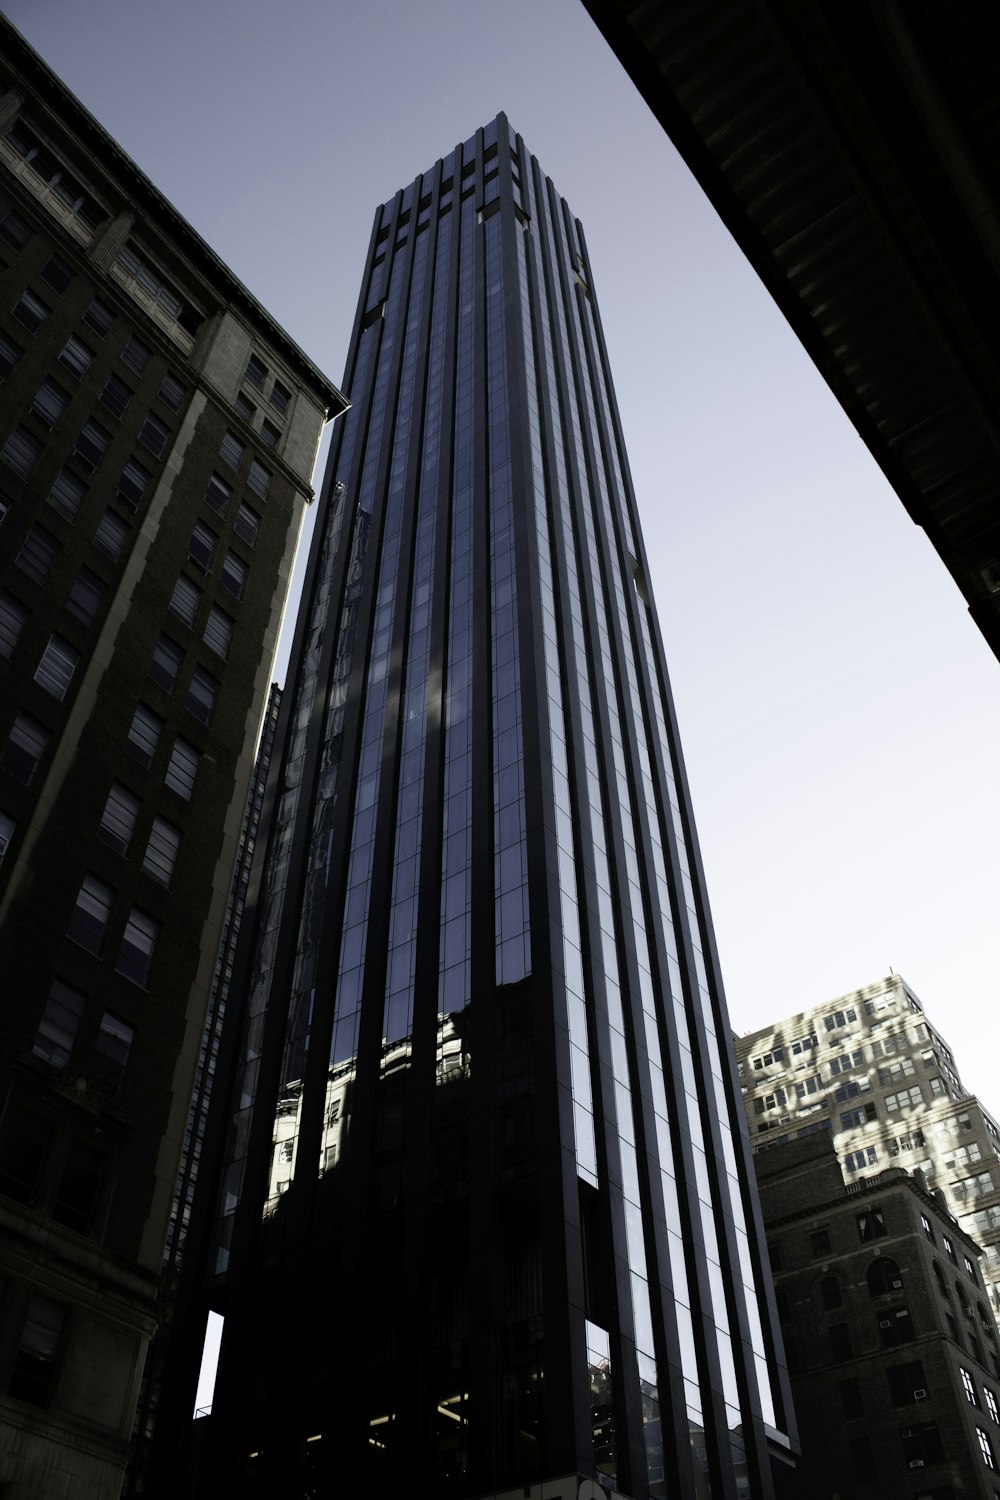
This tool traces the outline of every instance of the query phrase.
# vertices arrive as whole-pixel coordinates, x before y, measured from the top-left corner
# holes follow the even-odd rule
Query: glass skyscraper
[[[383,206],[376,215],[344,382],[354,405],[335,436],[274,757],[266,849],[244,917],[243,1011],[209,1270],[211,1293],[227,1317],[208,1451],[209,1486],[249,1495],[319,1495],[347,1480],[361,1493],[487,1496],[546,1480],[572,1500],[610,1488],[637,1499],[773,1495],[770,1454],[788,1453],[790,1419],[724,1003],[669,688],[583,231],[502,114]]]

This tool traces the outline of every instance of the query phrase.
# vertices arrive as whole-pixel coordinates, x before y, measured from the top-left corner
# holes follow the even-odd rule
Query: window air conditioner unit
[[[913,1399],[916,1401],[922,1401],[926,1400],[928,1394],[926,1388],[918,1388],[913,1391]]]
[[[909,1461],[909,1469],[915,1469],[925,1467],[925,1460],[918,1458]]]
[[[898,1289],[902,1288],[903,1284],[902,1279],[896,1279],[891,1282],[891,1287],[894,1289]]]
[[[879,1320],[879,1326],[883,1328],[891,1326],[891,1320],[887,1318]]]

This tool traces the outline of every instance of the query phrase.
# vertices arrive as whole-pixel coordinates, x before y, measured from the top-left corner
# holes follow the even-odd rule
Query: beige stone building
[[[751,1142],[755,1150],[820,1131],[830,1134],[848,1184],[870,1178],[890,1167],[920,1168],[929,1187],[940,1191],[944,1207],[982,1248],[981,1271],[995,1313],[1000,1307],[1000,1124],[963,1086],[952,1050],[925,1013],[921,1001],[900,976],[894,975],[734,1040]]]

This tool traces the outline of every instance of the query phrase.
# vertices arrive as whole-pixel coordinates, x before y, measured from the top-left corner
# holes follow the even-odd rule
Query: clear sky
[[[577,0],[282,0],[0,0],[0,8],[325,372],[340,380],[374,208],[502,108],[584,224],[615,379],[674,689],[733,1024],[744,1032],[895,971],[911,983],[953,1048],[965,1083],[1000,1113],[997,951],[1000,670],[933,549],[907,515]]]

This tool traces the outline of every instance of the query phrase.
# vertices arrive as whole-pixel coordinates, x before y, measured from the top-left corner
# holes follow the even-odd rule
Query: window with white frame
[[[996,1470],[996,1461],[991,1440],[986,1432],[981,1428],[976,1428],[981,1455],[984,1463],[991,1470]]]
[[[989,1193],[993,1190],[993,1184],[990,1172],[986,1170],[971,1177],[952,1182],[950,1188],[952,1195],[957,1202],[963,1202],[971,1200]]]
[[[915,1068],[913,1060],[908,1056],[895,1061],[889,1065],[878,1069],[878,1082],[883,1086],[893,1083],[900,1082],[907,1077],[915,1076]]]
[[[910,1108],[923,1102],[922,1087],[918,1084],[907,1089],[885,1096],[883,1102],[887,1111],[893,1112]]]

